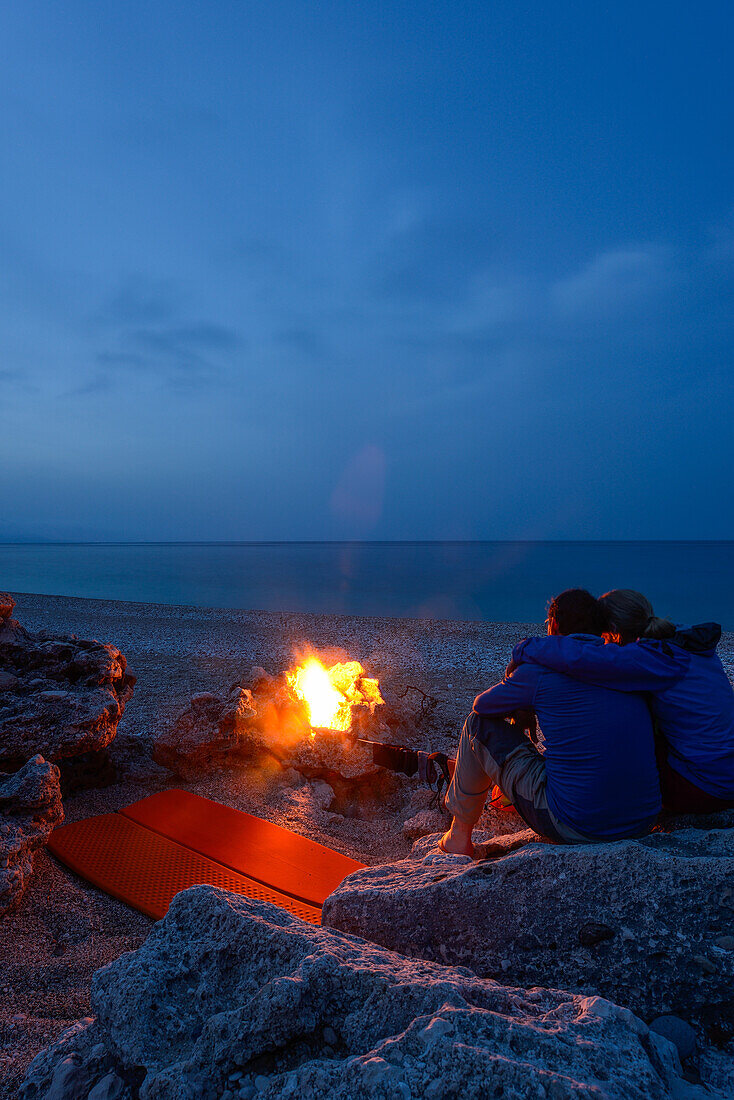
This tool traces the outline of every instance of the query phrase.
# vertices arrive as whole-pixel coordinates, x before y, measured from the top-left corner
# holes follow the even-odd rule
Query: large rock
[[[81,1021],[35,1059],[19,1092],[20,1100],[114,1097],[147,1100],[185,1100],[305,1098],[403,1100],[444,1097],[575,1100],[645,1100],[702,1095],[682,1081],[676,1049],[630,1013],[598,997],[584,998],[555,990],[506,988],[464,970],[410,960],[363,941],[305,924],[278,909],[208,887],[196,887],[177,896],[144,945],[97,972],[92,982],[93,1019]]]
[[[37,755],[15,773],[8,776],[0,775],[0,915],[18,903],[32,872],[34,851],[45,844],[52,829],[63,820],[58,768]]]
[[[224,697],[205,692],[194,696],[190,704],[167,729],[163,730],[154,741],[152,754],[155,761],[179,775],[192,779],[219,766],[239,763],[264,749],[263,741],[253,723],[255,712],[251,691],[236,684]]]
[[[115,737],[118,722],[133,691],[134,677],[127,674],[125,657],[114,646],[80,639],[73,635],[53,636],[43,632],[32,635],[12,617],[13,599],[5,595],[0,599],[0,767],[13,771],[38,753],[53,761],[105,749]]]
[[[410,858],[394,864],[371,867],[350,876],[324,903],[323,922],[410,955],[470,967],[479,975],[503,978],[519,985],[551,984],[583,993],[601,993],[649,1018],[673,1011],[685,1019],[702,1018],[717,1005],[731,1005],[734,953],[720,945],[734,923],[734,830],[687,830],[675,834],[657,833],[640,840],[574,847],[535,842],[503,854],[503,845],[516,845],[517,838],[494,838],[493,857],[476,863],[466,857],[446,856],[436,850],[436,836],[418,841]]]

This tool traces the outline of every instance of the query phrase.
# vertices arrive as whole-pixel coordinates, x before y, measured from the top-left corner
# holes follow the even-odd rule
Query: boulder
[[[456,1096],[479,1100],[491,1094],[513,1100],[548,1098],[555,1100],[647,1100],[705,1095],[682,1079],[675,1047],[628,1011],[598,997],[585,998],[556,990],[507,988],[463,969],[410,960],[359,939],[303,923],[282,910],[203,885],[179,894],[140,950],[122,956],[95,974],[91,996],[94,1018],[79,1022],[32,1062],[18,1100],[111,1096],[149,1100],[185,1100],[305,1098],[399,1100]]]
[[[411,857],[393,864],[371,867],[349,876],[324,904],[323,922],[331,927],[365,937],[410,956],[469,966],[475,973],[524,985],[554,985],[581,993],[600,993],[648,1018],[672,1012],[687,1020],[701,1018],[715,1005],[730,1003],[734,966],[734,955],[716,942],[734,923],[734,830],[688,830],[670,834],[656,833],[642,839],[582,846],[565,846],[539,842],[533,833],[490,840],[489,857],[475,862],[466,857],[445,855],[436,850],[437,835],[416,842]],[[515,851],[508,850],[524,839],[526,843]]]
[[[39,752],[48,760],[58,761],[80,754],[103,750],[113,741],[125,706],[133,693],[134,677],[127,674],[125,657],[114,646],[78,638],[72,634],[59,636],[27,632],[12,616],[13,600],[0,595],[0,767],[13,771]]]
[[[384,770],[374,763],[371,749],[352,740],[348,734],[338,731],[317,729],[293,744],[282,756],[284,765],[294,768],[306,776],[322,778],[329,782],[329,776],[334,773],[346,780],[355,780],[376,775]]]
[[[32,872],[34,851],[45,844],[52,829],[64,820],[59,781],[59,769],[39,755],[25,764],[20,770],[10,775],[0,775],[0,915],[18,904]]]
[[[254,725],[255,709],[251,691],[236,683],[227,694],[220,696],[207,692],[193,697],[189,706],[168,729],[163,730],[154,742],[152,751],[153,759],[159,764],[184,777],[192,778],[220,766],[242,762],[265,748],[262,736]]]

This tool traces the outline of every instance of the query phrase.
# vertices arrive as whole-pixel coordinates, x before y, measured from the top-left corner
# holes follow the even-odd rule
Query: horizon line
[[[248,540],[37,540],[28,539],[0,541],[0,547],[43,546],[261,546],[291,545],[296,546],[330,546],[449,545],[535,544],[540,543],[573,544],[649,544],[662,543],[695,544],[702,543],[721,544],[734,543],[734,538],[642,538],[636,539],[602,538],[470,539],[270,539]]]

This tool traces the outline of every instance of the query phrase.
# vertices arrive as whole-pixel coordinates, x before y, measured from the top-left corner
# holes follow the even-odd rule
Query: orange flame
[[[362,665],[357,661],[338,663],[329,668],[325,667],[317,657],[311,656],[294,670],[286,674],[288,684],[294,695],[306,705],[311,727],[343,731],[350,730],[352,718],[351,711],[353,706],[368,706],[373,712],[375,705],[385,703],[380,694],[378,680],[365,677]]]

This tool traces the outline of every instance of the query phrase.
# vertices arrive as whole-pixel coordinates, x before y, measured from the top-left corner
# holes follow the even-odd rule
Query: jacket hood
[[[713,655],[720,639],[722,631],[720,624],[710,622],[688,627],[683,626],[678,627],[674,636],[669,641],[689,652],[701,655]]]

